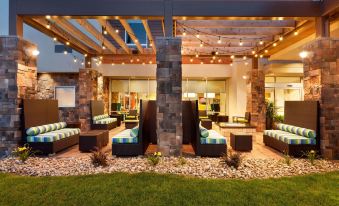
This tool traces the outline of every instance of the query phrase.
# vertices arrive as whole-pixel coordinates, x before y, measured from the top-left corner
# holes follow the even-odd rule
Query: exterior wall
[[[22,112],[22,99],[27,98],[33,99],[36,98],[37,84],[37,75],[36,60],[32,55],[32,50],[37,47],[29,42],[13,36],[8,36],[6,37],[0,37],[0,156],[11,152],[22,139],[22,126],[20,121]]]
[[[320,143],[322,155],[327,158],[334,159],[339,159],[339,51],[339,39],[327,38],[322,38],[314,41],[305,46],[304,50],[308,51],[309,55],[304,61],[304,94],[305,100],[315,100],[320,102],[320,137],[321,141]]]
[[[9,34],[8,30],[9,26],[9,0],[1,0],[0,3],[0,35],[7,35]]]
[[[265,77],[263,67],[261,64],[259,67],[259,61],[257,58],[253,58],[252,61],[252,68],[249,72],[249,78],[247,82],[247,103],[246,110],[251,113],[251,124],[257,127],[257,131],[263,131],[265,128],[266,115],[265,114]]]
[[[59,108],[59,117],[60,121],[71,122],[75,122],[79,121],[79,114],[78,110],[79,102],[79,87],[78,80],[79,82],[79,77],[78,73],[39,73],[38,76],[38,92],[37,97],[40,99],[54,99],[55,97],[55,86],[75,86],[76,88],[76,103],[74,108]]]
[[[182,78],[181,55],[181,38],[156,38],[157,52],[157,73],[156,77],[157,81],[157,128],[158,150],[167,156],[170,155],[181,155],[182,139],[182,105],[181,101],[182,95]]]

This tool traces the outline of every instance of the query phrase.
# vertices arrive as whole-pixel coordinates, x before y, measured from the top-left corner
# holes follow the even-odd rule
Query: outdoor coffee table
[[[138,125],[139,121],[140,120],[125,120],[125,128],[127,129],[131,129]]]
[[[212,128],[212,120],[208,119],[201,119],[201,126],[205,127],[206,129],[211,130]]]
[[[252,135],[247,133],[230,133],[230,143],[232,148],[237,151],[248,151],[252,150]]]
[[[100,149],[107,145],[109,140],[109,134],[108,130],[91,130],[87,132],[85,132],[80,134],[79,139],[79,150],[83,152],[89,152],[96,149]]]

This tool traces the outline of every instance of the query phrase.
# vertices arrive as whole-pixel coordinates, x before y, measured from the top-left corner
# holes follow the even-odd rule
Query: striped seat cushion
[[[27,142],[52,142],[68,137],[75,135],[80,133],[80,129],[76,128],[66,128],[62,129],[45,133],[32,136],[27,136]]]
[[[111,117],[107,114],[102,114],[104,115],[99,115],[95,116],[92,118],[94,122],[95,121],[100,120],[108,118],[109,118]]]
[[[295,134],[301,136],[309,138],[316,138],[316,132],[313,130],[305,128],[303,128],[291,125],[281,123],[277,125],[277,128],[282,131],[284,131]]]
[[[46,133],[52,131],[58,130],[66,127],[67,126],[66,122],[60,122],[56,123],[44,125],[29,128],[26,130],[26,134],[29,136],[33,136]]]
[[[127,129],[123,131],[112,137],[112,144],[134,144],[138,143],[138,137],[133,137],[130,135],[131,129]]]
[[[298,135],[284,131],[278,130],[265,130],[264,133],[264,135],[266,135],[281,141],[286,143],[294,145],[305,144],[315,145],[316,143],[316,139],[314,138],[309,138]]]
[[[225,144],[227,143],[226,138],[222,136],[222,135],[218,133],[214,130],[208,130],[209,132],[209,136],[206,138],[201,137],[200,140],[201,144]]]
[[[104,119],[96,120],[95,119],[94,124],[108,124],[114,122],[118,121],[117,120],[116,118],[106,118]]]

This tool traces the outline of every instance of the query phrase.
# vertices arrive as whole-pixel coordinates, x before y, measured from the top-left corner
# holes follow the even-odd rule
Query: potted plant
[[[274,104],[275,103],[268,101],[265,102],[266,108],[266,129],[270,130],[271,128],[272,130],[273,120],[275,115],[275,111]]]

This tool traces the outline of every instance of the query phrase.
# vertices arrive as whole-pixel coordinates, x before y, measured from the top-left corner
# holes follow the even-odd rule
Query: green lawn
[[[48,205],[135,205],[164,205],[168,206],[177,205],[259,205],[308,206],[312,205],[323,206],[339,205],[339,172],[332,173],[286,178],[262,180],[209,180],[193,178],[189,178],[172,175],[160,175],[148,173],[138,174],[133,175],[121,173],[105,175],[79,176],[67,177],[23,177],[5,174],[0,174],[0,206],[11,205],[37,205],[41,206]]]

